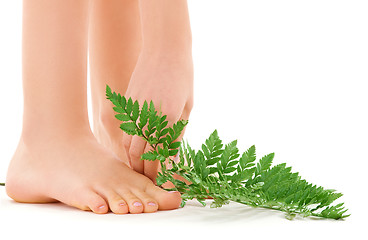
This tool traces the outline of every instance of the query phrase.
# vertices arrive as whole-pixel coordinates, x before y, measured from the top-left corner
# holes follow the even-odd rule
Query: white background
[[[310,182],[345,193],[342,199],[353,215],[344,221],[298,219],[293,221],[285,220],[282,214],[264,210],[256,210],[234,204],[221,209],[203,208],[192,202],[186,208],[174,211],[151,214],[118,216],[111,214],[99,216],[57,204],[35,205],[14,203],[6,196],[4,188],[0,188],[0,239],[17,239],[21,236],[32,236],[77,239],[72,237],[77,234],[79,239],[93,239],[99,236],[118,238],[138,231],[139,236],[192,239],[196,234],[207,239],[234,235],[243,238],[261,236],[292,238],[349,237],[359,233],[367,235],[362,226],[366,212],[366,177],[368,136],[367,91],[368,69],[368,6],[367,1],[285,0],[246,1],[242,0],[189,0],[193,38],[193,52],[195,68],[195,104],[185,138],[197,149],[215,128],[226,143],[237,138],[241,152],[255,143],[259,157],[271,152],[276,152],[274,163],[286,162]],[[21,54],[21,0],[0,1],[0,182],[4,182],[8,164],[16,147],[21,132],[22,116]],[[194,229],[200,229],[201,233],[194,233]]]

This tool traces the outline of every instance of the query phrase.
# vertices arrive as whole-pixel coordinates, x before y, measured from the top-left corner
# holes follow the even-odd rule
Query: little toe
[[[177,191],[168,192],[159,187],[152,184],[149,184],[146,189],[146,193],[153,197],[158,203],[158,209],[161,210],[170,210],[179,208],[180,205],[182,200],[181,197],[180,193]]]
[[[134,214],[137,213],[142,213],[144,209],[144,207],[141,200],[134,194],[130,192],[124,192],[126,193],[122,193],[121,195],[127,204],[129,208],[129,212]]]
[[[96,193],[92,191],[91,190],[89,194],[84,194],[84,198],[86,199],[86,204],[89,208],[91,210],[95,213],[102,214],[107,213],[109,209],[108,206],[108,205],[104,199],[99,195]]]

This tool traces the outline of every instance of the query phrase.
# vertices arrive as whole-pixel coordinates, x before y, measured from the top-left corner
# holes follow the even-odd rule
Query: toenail
[[[97,208],[101,209],[105,207],[106,206],[102,205]]]
[[[133,205],[134,206],[138,207],[142,206],[142,203],[138,202],[134,202]]]
[[[121,206],[125,206],[127,204],[123,203],[118,204]]]
[[[147,205],[152,206],[156,206],[156,204],[152,202],[148,202]]]
[[[178,193],[178,191],[168,191],[168,193]]]

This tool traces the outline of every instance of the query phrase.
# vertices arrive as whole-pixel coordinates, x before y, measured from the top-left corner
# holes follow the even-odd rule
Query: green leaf
[[[194,159],[194,167],[197,173],[201,174],[203,170],[202,169],[206,167],[205,163],[204,160],[205,162],[204,156],[202,151],[198,151]]]
[[[156,112],[153,101],[152,100],[150,101],[149,110],[150,114],[152,114],[156,113]]]
[[[250,168],[252,169],[247,169],[243,171],[239,174],[239,181],[242,181],[247,180],[251,178],[252,178],[253,175],[255,171],[255,168]]]
[[[221,157],[221,163],[223,168],[226,168],[227,165],[230,160],[234,159],[234,156],[238,155],[238,150],[237,146],[236,148],[237,140],[235,140],[230,143],[226,145],[223,153]]]
[[[167,183],[167,180],[165,176],[161,173],[159,172],[156,178],[156,182],[158,186],[159,186],[165,183],[166,181]]]
[[[223,151],[225,150],[222,149],[218,150],[214,150],[211,154],[212,159],[214,157],[221,156],[219,155],[223,154]]]
[[[125,110],[121,107],[113,107],[113,110],[118,113],[125,113]]]
[[[175,134],[174,129],[170,127],[171,128],[168,128],[169,133],[171,137],[172,139]],[[174,138],[173,140],[175,140]]]
[[[174,142],[169,145],[169,148],[172,149],[176,149],[180,147],[181,143],[182,142],[176,141],[178,142]]]
[[[236,171],[236,168],[234,167],[229,167],[225,169],[224,169],[223,173],[230,173]]]
[[[151,131],[157,127],[159,123],[158,121],[159,117],[155,111],[151,112],[149,114],[148,126],[148,130]]]
[[[167,117],[167,115],[162,115],[164,116],[161,116],[160,120],[160,124],[164,123]]]
[[[112,97],[112,92],[111,88],[107,85],[106,86],[106,96],[108,99]]]
[[[163,149],[163,154],[162,155],[166,158],[168,158],[170,156],[169,151],[170,150],[166,147],[164,148]]]
[[[137,121],[137,120],[139,116],[139,112],[140,114],[139,110],[139,106],[138,101],[135,101],[132,108],[132,119],[134,122]]]
[[[149,114],[148,109],[148,105],[147,100],[146,102],[145,100],[140,113],[138,126],[142,129],[146,126],[148,119]]]
[[[251,166],[252,162],[254,162],[256,159],[256,150],[255,145],[253,145],[245,152],[244,152],[239,161],[241,168],[243,169],[248,167]]]
[[[141,156],[141,159],[144,160],[146,160],[153,161],[157,159],[157,153],[155,152],[145,152],[147,153],[143,153]]]
[[[207,160],[206,165],[209,166],[214,164],[218,162],[221,158],[219,157],[213,157],[215,158],[211,158]]]
[[[238,163],[238,161],[232,161],[228,163],[227,167],[231,167],[237,165]]]
[[[121,129],[126,133],[130,135],[135,135],[137,133],[137,129],[135,123],[131,122],[123,122],[120,126]]]
[[[260,160],[257,164],[256,171],[256,175],[259,175],[260,173],[269,169],[272,163],[274,157],[274,153],[270,153],[262,158]]]
[[[163,129],[168,125],[168,121],[164,121],[160,124],[161,128],[162,129]],[[166,115],[165,114],[165,116],[166,116]]]
[[[207,170],[208,168],[210,172],[208,173],[211,174],[212,174],[218,171],[219,170],[215,167],[207,167]]]
[[[162,155],[158,155],[157,159],[162,162],[165,162],[166,158]]]
[[[170,129],[166,128],[162,130],[160,135],[163,136],[164,136],[170,131],[168,130]]]
[[[133,102],[131,98],[129,98],[126,106],[126,113],[129,115],[131,115],[133,108]]]
[[[151,135],[148,139],[148,142],[151,146],[158,143],[158,139],[152,136]]]
[[[115,117],[116,118],[121,121],[130,121],[131,120],[129,116],[125,114],[116,114]]]
[[[121,108],[125,109],[126,105],[126,101],[127,102],[125,97],[120,95],[119,93],[118,98],[118,100],[117,98],[119,105],[120,103]]]
[[[142,117],[144,118],[148,118],[149,111],[148,110],[148,105],[147,101],[144,101],[144,103],[141,110],[141,116],[140,114],[141,119]]]
[[[202,143],[202,150],[207,160],[208,159],[210,158],[210,152],[204,143],[203,145]]]
[[[169,150],[169,156],[175,156],[178,152],[180,150],[176,149],[173,149],[175,150]]]

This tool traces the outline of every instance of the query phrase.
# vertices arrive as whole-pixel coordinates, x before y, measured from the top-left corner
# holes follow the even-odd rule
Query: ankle
[[[21,140],[25,145],[30,146],[40,143],[43,144],[53,142],[69,142],[78,139],[89,137],[94,137],[88,125],[84,127],[75,127],[51,129],[43,128],[23,128],[21,136]]]

